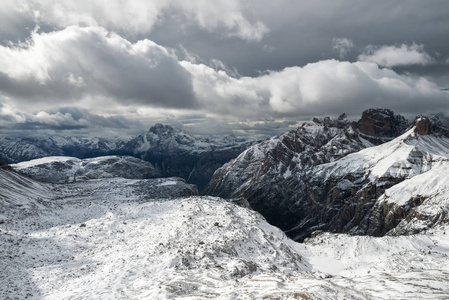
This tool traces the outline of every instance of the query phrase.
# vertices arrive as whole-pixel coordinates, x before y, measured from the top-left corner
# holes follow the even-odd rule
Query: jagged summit
[[[429,134],[436,134],[434,135],[449,137],[449,128],[443,125],[443,124],[440,119],[437,115],[433,115],[429,117],[422,115],[418,115],[413,122],[413,126],[417,127],[417,133],[422,135]]]
[[[403,116],[399,115],[395,115],[394,112],[388,109],[378,108],[373,109],[369,109],[364,111],[360,119],[356,124],[356,126],[360,133],[367,136],[385,138],[393,138],[399,135],[406,130],[409,125],[407,120]]]
[[[170,125],[166,125],[159,123],[157,123],[149,129],[149,132],[159,135],[171,135],[175,132],[177,132],[181,131],[180,129],[176,128],[176,129]]]

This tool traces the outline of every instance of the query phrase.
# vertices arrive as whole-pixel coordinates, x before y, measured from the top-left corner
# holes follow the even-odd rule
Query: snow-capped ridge
[[[151,163],[129,156],[105,156],[94,158],[84,159],[80,159],[72,157],[60,156],[54,157],[47,157],[19,163],[11,165],[14,169],[23,174],[28,176],[45,182],[56,183],[61,183],[92,179],[119,177],[133,179],[147,179],[161,177],[161,175],[154,167]]]
[[[225,197],[246,197],[252,208],[260,212],[272,223],[286,231],[293,238],[301,240],[316,230],[376,235],[383,235],[397,226],[400,221],[410,215],[411,211],[401,206],[401,213],[394,211],[395,220],[382,221],[393,208],[388,206],[376,206],[376,201],[386,190],[401,182],[430,171],[434,168],[447,165],[449,158],[449,138],[435,129],[439,126],[436,118],[421,117],[415,121],[411,128],[405,118],[385,109],[372,109],[364,112],[359,122],[348,122],[343,115],[337,119],[323,118],[315,118],[297,129],[252,146],[235,159],[216,171],[206,190],[210,194]]]

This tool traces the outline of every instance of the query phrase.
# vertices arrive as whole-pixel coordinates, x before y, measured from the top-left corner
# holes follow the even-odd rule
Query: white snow
[[[159,186],[165,186],[176,185],[178,182],[172,180],[168,180],[163,182],[159,184],[157,185]]]
[[[315,269],[333,275],[332,282],[346,287],[350,286],[355,290],[363,292],[364,298],[371,299],[446,299],[449,295],[449,227],[447,225],[419,235],[391,237],[387,236],[379,238],[364,236],[350,236],[342,234],[332,234],[326,233],[297,246],[298,250],[304,255]]]
[[[330,176],[338,176],[341,174],[354,174],[367,175],[371,182],[383,177],[410,178],[428,171],[433,167],[440,164],[448,164],[449,158],[449,139],[444,137],[439,137],[432,135],[425,136],[415,135],[414,127],[399,137],[389,142],[373,147],[367,148],[355,153],[350,154],[337,161],[322,165],[317,167],[316,174],[326,174],[326,179]]]
[[[153,184],[165,188],[174,188],[181,182],[174,179],[134,180],[120,178],[92,180],[61,185],[50,185],[38,183],[14,173],[0,170],[0,299],[256,299],[449,299],[449,227],[447,223],[418,235],[377,238],[324,233],[301,244],[296,243],[286,237],[283,232],[267,223],[258,213],[212,197],[193,197],[173,199],[150,199],[139,188]],[[407,181],[417,183],[420,176],[429,176],[413,193],[432,194],[432,206],[442,199],[447,199],[447,167],[442,165]],[[404,183],[395,191],[390,188],[387,192],[391,200],[413,186]],[[434,195],[433,184],[440,186],[441,196]]]
[[[100,178],[122,177],[127,178],[149,178],[160,177],[160,174],[151,163],[129,156],[103,156],[94,158],[80,159],[74,157],[58,156],[52,156],[11,165],[11,167],[23,174],[28,176],[45,182],[58,183],[72,182],[78,180],[82,180]]]
[[[39,165],[52,163],[55,162],[63,162],[72,161],[78,163],[82,160],[73,157],[63,156],[50,156],[48,157],[47,157],[26,161],[11,165],[14,169],[20,170],[26,168],[34,167]]]

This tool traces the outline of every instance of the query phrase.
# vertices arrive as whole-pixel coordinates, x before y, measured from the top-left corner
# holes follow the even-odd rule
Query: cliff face
[[[398,136],[407,129],[408,125],[409,127],[407,120],[403,116],[399,115],[395,115],[391,110],[385,109],[368,109],[362,113],[361,119],[356,123],[356,127],[360,133],[366,136],[382,138],[394,138]]]

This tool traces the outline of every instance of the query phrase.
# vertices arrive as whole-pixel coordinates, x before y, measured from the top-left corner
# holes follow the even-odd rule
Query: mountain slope
[[[304,124],[296,130],[281,135],[264,142],[252,146],[235,159],[216,171],[211,181],[206,188],[204,193],[227,198],[240,197],[246,197],[253,208],[263,214],[269,222],[284,230],[288,230],[295,226],[299,218],[308,213],[303,205],[307,188],[308,173],[316,166],[337,160],[349,154],[391,139],[397,133],[404,129],[405,118],[392,114],[391,110],[373,109],[364,112],[362,119],[358,122],[348,122],[344,114],[335,120],[329,118],[319,119],[315,118],[310,122]],[[379,136],[373,136],[367,135],[374,132]],[[362,128],[363,133],[358,128]]]
[[[442,135],[436,135],[429,131],[421,131],[421,127],[431,128],[431,121],[427,118],[417,119],[415,126],[399,137],[382,145],[365,149],[347,156],[337,161],[317,166],[308,174],[307,185],[307,193],[304,198],[303,208],[307,211],[289,232],[293,237],[302,238],[314,230],[329,230],[335,232],[346,232],[379,236],[383,235],[395,227],[400,221],[408,216],[410,208],[421,204],[418,186],[422,186],[425,182],[418,184],[419,180],[408,181],[399,186],[402,190],[409,184],[416,193],[399,206],[379,204],[377,199],[390,189],[395,190],[397,183],[427,172],[431,173],[419,178],[429,178],[430,174],[438,174],[439,170],[446,168],[449,164],[449,138]],[[441,189],[441,193],[446,194],[444,181],[436,189]],[[406,197],[405,193],[400,197]]]
[[[232,135],[225,136],[220,138],[207,137],[207,138],[198,137],[182,130],[168,125],[156,124],[146,134],[142,134],[133,139],[126,145],[125,149],[132,149],[133,155],[137,155],[150,162],[158,169],[163,176],[174,176],[181,177],[192,183],[196,184],[200,190],[209,182],[215,170],[220,167],[225,163],[234,158],[243,151],[251,144]]]
[[[316,230],[326,230],[334,232],[348,232],[360,234],[383,235],[395,227],[406,214],[396,214],[396,218],[387,218],[387,223],[382,221],[391,208],[372,207],[385,190],[404,180],[430,170],[440,164],[446,164],[449,151],[449,143],[448,132],[436,118],[431,119],[424,117],[416,120],[414,127],[399,137],[391,139],[404,128],[403,119],[386,110],[368,110],[357,123],[350,123],[341,118],[334,120],[327,119],[323,120],[315,119],[294,131],[279,136],[251,147],[234,160],[217,170],[206,190],[208,194],[224,197],[246,197],[252,208],[263,214],[271,224],[278,226],[294,239],[302,240]],[[376,133],[378,137],[367,135]],[[367,120],[371,120],[371,126]]]

